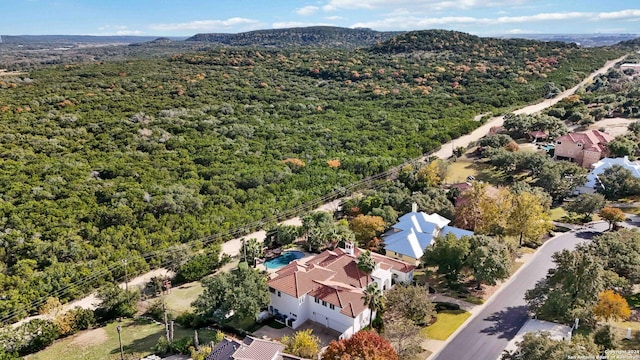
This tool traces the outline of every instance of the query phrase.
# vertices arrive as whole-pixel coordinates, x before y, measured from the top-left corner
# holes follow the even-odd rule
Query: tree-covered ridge
[[[371,46],[377,42],[387,40],[400,33],[391,31],[383,32],[362,28],[355,29],[329,26],[313,26],[309,27],[301,27],[278,29],[258,30],[234,34],[226,33],[205,33],[197,34],[185,40],[187,41],[213,42],[233,46],[260,46],[286,47],[309,46],[319,48],[353,48]]]
[[[462,32],[447,30],[419,30],[402,33],[397,35],[392,38],[373,47],[372,51],[376,52],[391,53],[408,53],[418,51],[451,51],[459,54],[472,55],[495,52],[497,54],[508,55],[507,52],[527,52],[527,47],[533,47],[532,51],[538,51],[559,50],[569,48],[578,48],[577,44],[571,44],[560,42],[543,42],[534,40],[520,39],[507,39],[499,38],[481,37]]]
[[[0,77],[0,265],[0,317],[24,312],[21,305],[53,294],[65,301],[78,296],[100,283],[124,277],[120,260],[127,257],[129,276],[163,263],[173,265],[178,261],[157,250],[243,227],[245,234],[251,230],[246,224],[282,213],[356,181],[433,150],[442,143],[474,129],[479,123],[471,119],[478,113],[498,111],[541,97],[550,78],[565,79],[557,84],[572,84],[611,57],[618,56],[603,49],[573,50],[544,76],[523,73],[524,83],[508,74],[527,70],[515,60],[499,71],[464,70],[468,62],[450,58],[391,57],[354,50],[223,48],[177,55],[167,59],[148,59],[53,66],[20,75]],[[468,57],[475,63],[481,60],[472,54]]]

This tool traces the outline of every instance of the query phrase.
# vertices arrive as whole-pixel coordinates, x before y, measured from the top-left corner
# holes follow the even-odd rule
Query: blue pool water
[[[552,149],[554,149],[555,146],[553,145],[546,145],[542,146],[542,148],[543,149],[548,152],[549,151]]]
[[[302,258],[305,255],[299,251],[288,251],[282,255],[270,260],[266,261],[265,265],[267,269],[278,269],[285,266],[294,260]]]

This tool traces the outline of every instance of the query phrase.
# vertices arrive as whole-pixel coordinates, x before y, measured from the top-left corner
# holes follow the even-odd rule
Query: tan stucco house
[[[577,163],[583,167],[590,168],[595,163],[609,154],[607,145],[613,138],[611,135],[597,130],[589,130],[587,131],[570,133],[556,139],[555,144],[555,148],[554,159],[559,160],[565,160]]]

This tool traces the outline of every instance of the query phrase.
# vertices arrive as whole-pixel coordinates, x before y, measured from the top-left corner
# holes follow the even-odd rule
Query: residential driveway
[[[441,351],[431,358],[441,360],[493,360],[498,358],[507,345],[529,318],[524,295],[527,290],[533,288],[537,281],[545,277],[548,270],[554,266],[551,256],[556,252],[565,249],[573,249],[578,244],[586,242],[595,235],[606,228],[606,224],[598,223],[592,229],[569,233],[551,239],[540,248],[528,264],[524,265],[522,269],[489,300],[478,314],[472,317],[470,321],[453,336]]]

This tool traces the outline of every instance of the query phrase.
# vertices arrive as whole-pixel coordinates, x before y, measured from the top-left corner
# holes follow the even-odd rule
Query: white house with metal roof
[[[640,179],[640,164],[635,161],[630,161],[627,156],[620,158],[605,158],[593,164],[591,172],[587,176],[587,181],[584,186],[578,189],[579,192],[585,193],[593,193],[600,185],[598,178],[600,176],[608,169],[615,165],[620,166],[630,171],[633,176]]]
[[[444,236],[450,233],[459,238],[466,236],[472,236],[473,232],[448,225],[450,220],[436,213],[430,214],[417,211],[417,205],[413,204],[411,212],[404,215],[398,219],[398,223],[393,226],[391,231],[386,233],[383,237],[384,247],[387,256],[418,265],[425,249],[434,243],[435,238],[439,236]]]

